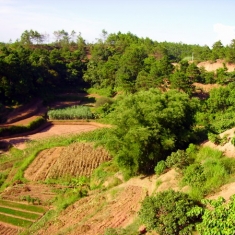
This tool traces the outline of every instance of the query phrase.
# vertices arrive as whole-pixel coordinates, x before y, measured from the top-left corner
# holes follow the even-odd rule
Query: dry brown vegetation
[[[39,235],[52,234],[91,235],[104,233],[107,228],[111,227],[115,228],[120,227],[125,227],[133,222],[140,207],[140,203],[146,195],[150,195],[155,192],[163,191],[172,188],[175,190],[181,190],[178,184],[178,179],[179,175],[175,170],[171,170],[161,176],[141,177],[133,178],[126,182],[105,192],[96,191],[83,198],[71,205],[65,210],[55,219],[49,222],[35,234]],[[45,204],[56,196],[55,189],[61,189],[64,187],[59,185],[48,186],[40,182],[51,178],[53,179],[70,176],[71,177],[88,176],[92,174],[93,170],[99,166],[102,162],[108,161],[112,158],[103,148],[95,148],[91,143],[74,143],[67,147],[59,147],[48,149],[41,151],[35,159],[26,170],[24,176],[29,182],[25,184],[21,182],[7,188],[1,195],[2,198],[15,201],[22,197],[27,196],[34,198],[39,198],[42,203]],[[23,143],[28,140],[34,140],[55,135],[62,135],[92,130],[98,128],[98,126],[87,124],[80,126],[73,122],[62,125],[58,123],[45,129],[41,132],[33,135],[10,139],[7,140],[14,144],[15,140],[15,146],[21,148]],[[223,146],[216,146],[209,142],[204,144],[223,151],[227,156],[234,157],[235,148],[230,142]],[[227,199],[231,195],[235,193],[234,187],[234,183],[222,186],[221,191],[210,197],[217,198],[220,194]],[[19,230],[11,226],[4,224],[0,224],[0,234],[13,235],[17,234]],[[214,87],[203,86],[202,89],[206,92]],[[224,134],[233,134],[234,128],[228,132]],[[26,118],[19,123],[27,122]],[[7,163],[11,167],[13,163]]]
[[[111,158],[107,151],[102,148],[94,148],[93,144],[83,143],[75,143],[67,147],[62,147],[49,149],[41,151],[39,154],[25,172],[25,178],[34,181],[50,179],[54,179],[62,177],[72,177],[87,176],[91,175],[92,171],[98,167],[102,162],[109,161]]]

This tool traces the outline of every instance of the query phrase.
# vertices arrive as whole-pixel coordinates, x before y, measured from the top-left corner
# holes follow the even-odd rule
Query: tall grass
[[[216,192],[221,186],[229,182],[229,179],[235,175],[235,159],[229,159],[223,156],[222,152],[208,147],[204,147],[198,152],[194,163],[188,166],[183,172],[183,177],[182,182],[182,186],[189,185],[191,189],[189,193],[193,198],[199,200],[208,194]]]
[[[65,120],[82,119],[92,119],[94,118],[92,112],[91,112],[89,107],[85,106],[71,106],[73,107],[69,107],[62,109],[56,109],[48,111],[49,120],[50,119],[61,120]]]

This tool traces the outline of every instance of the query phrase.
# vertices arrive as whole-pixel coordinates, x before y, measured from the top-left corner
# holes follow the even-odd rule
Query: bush
[[[188,195],[181,192],[176,192],[172,190],[168,190],[160,193],[155,196],[146,197],[142,203],[139,213],[140,220],[147,226],[148,231],[154,230],[161,235],[168,235],[183,234],[187,235],[191,234],[195,227],[196,223],[200,217],[200,213],[196,215],[191,215],[190,212],[192,209],[196,209],[201,208],[196,201],[190,199]]]
[[[221,197],[216,200],[202,200],[203,203],[209,207],[205,210],[205,211],[202,217],[202,223],[201,223],[197,225],[197,230],[201,233],[199,234],[213,235],[218,234],[222,235],[226,235],[235,234],[235,219],[234,221],[235,213],[235,195],[233,195],[228,203],[225,202],[224,198]]]
[[[159,161],[157,165],[154,169],[154,170],[156,174],[156,175],[160,175],[164,172],[166,168],[166,164],[164,160],[160,160],[162,161]]]
[[[208,133],[208,139],[213,143],[217,145],[219,145],[221,141],[221,139],[219,135],[211,133]]]
[[[190,163],[190,159],[188,154],[183,150],[179,150],[176,152],[172,152],[170,156],[167,157],[166,162],[166,166],[169,168],[173,167],[180,168],[180,169],[183,168],[187,167]]]
[[[107,104],[111,105],[113,102],[113,100],[111,98],[107,97],[100,97],[102,98],[98,98],[95,104],[96,108],[97,107],[103,106]]]
[[[191,187],[191,191],[190,194],[193,198],[200,199],[209,193],[214,192],[221,186],[227,182],[228,182],[229,176],[235,172],[235,163],[234,159],[230,159],[223,157],[223,153],[217,150],[212,149],[207,147],[201,149],[198,153],[196,158],[196,162],[187,167],[183,172],[183,176],[182,183],[183,185],[187,185]]]
[[[98,99],[97,100],[97,101],[95,105],[96,109],[95,110],[95,114],[98,118],[102,118],[106,116],[108,114],[113,110],[112,106],[114,102],[111,98],[106,97],[102,97]]]

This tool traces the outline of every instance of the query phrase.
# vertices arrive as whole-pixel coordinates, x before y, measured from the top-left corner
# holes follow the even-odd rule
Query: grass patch
[[[187,185],[191,187],[190,193],[191,197],[197,200],[201,199],[208,194],[216,192],[221,186],[229,182],[230,178],[234,177],[235,171],[235,159],[229,159],[223,156],[223,153],[217,150],[205,147],[200,149],[196,156],[195,160],[193,163],[183,170],[183,177],[181,183],[182,187],[183,186]]]
[[[87,92],[90,94],[97,94],[101,96],[108,97],[112,97],[114,94],[114,92],[112,88],[111,87],[107,87],[105,88],[101,88],[99,89],[95,88],[91,88],[87,89]]]
[[[40,217],[40,214],[38,214],[27,212],[17,210],[9,208],[1,207],[0,208],[0,213],[3,213],[15,216],[24,217],[22,218],[36,220]]]
[[[117,185],[120,184],[120,180],[113,176],[119,171],[119,170],[117,166],[115,165],[114,161],[109,161],[103,163],[97,168],[93,171],[93,173],[91,177],[90,184],[91,189],[103,188],[106,181],[111,181],[108,183],[110,183],[108,187],[109,188]]]
[[[39,213],[45,213],[46,209],[42,207],[33,205],[30,205],[18,203],[11,201],[0,200],[0,205],[8,206],[9,207],[16,208],[29,211]]]
[[[33,223],[30,221],[18,218],[16,218],[14,217],[1,214],[0,215],[0,221],[10,224],[17,226],[24,227],[28,227]]]

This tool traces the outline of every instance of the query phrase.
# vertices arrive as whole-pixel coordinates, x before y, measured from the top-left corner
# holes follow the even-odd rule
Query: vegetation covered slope
[[[95,43],[87,45],[80,35],[75,41],[73,36],[63,30],[55,32],[56,41],[49,45],[44,44],[41,35],[34,31],[25,31],[20,40],[11,44],[0,44],[0,85],[1,111],[5,112],[16,104],[27,102],[27,97],[41,97],[46,102],[58,96],[61,87],[68,91],[78,92],[88,87],[94,90],[100,90],[112,98],[104,100],[91,109],[95,118],[111,124],[110,128],[79,136],[72,136],[34,143],[24,151],[13,149],[0,159],[5,161],[2,166],[1,181],[3,196],[12,187],[27,184],[30,178],[25,178],[32,162],[37,159],[38,153],[46,149],[50,152],[55,147],[69,145],[71,151],[67,156],[64,148],[59,158],[61,165],[53,163],[57,173],[36,179],[42,185],[47,184],[54,192],[47,205],[53,206],[40,221],[32,226],[28,232],[37,234],[38,229],[74,234],[78,231],[82,233],[131,234],[129,229],[115,229],[119,226],[126,226],[126,218],[131,215],[131,210],[138,220],[144,222],[148,230],[154,230],[161,234],[189,234],[195,230],[215,235],[218,231],[222,234],[231,233],[234,224],[229,220],[235,214],[233,198],[228,205],[229,213],[220,216],[221,212],[227,208],[223,201],[209,202],[216,209],[211,212],[207,206],[208,202],[200,200],[219,189],[221,185],[234,180],[234,159],[226,159],[222,153],[198,147],[200,143],[208,138],[217,145],[226,144],[230,139],[226,136],[220,137],[220,133],[234,126],[234,71],[229,73],[225,65],[214,72],[209,72],[197,66],[198,61],[222,59],[226,62],[234,62],[234,40],[225,48],[219,40],[211,48],[179,43],[155,42],[148,38],[139,38],[130,33],[124,34],[120,32],[108,35],[104,30],[102,38]],[[119,197],[111,196],[102,192],[122,182],[122,176],[126,179],[139,174],[147,175],[155,171],[157,175],[164,173],[172,167],[178,170],[183,193],[168,191],[148,197],[140,188],[131,187],[126,190],[130,194],[124,202],[130,202],[131,206],[122,219],[117,221],[109,210],[109,206],[117,210]],[[91,175],[81,176],[79,167],[75,169],[76,161],[71,162],[71,171],[63,171],[69,160],[69,156],[75,154],[80,165],[75,147],[78,142],[92,142],[105,148],[112,156],[103,160],[109,160],[100,165]],[[83,214],[84,222],[76,225],[72,223],[67,226],[65,213],[70,212],[74,218],[81,216],[73,210],[75,205],[83,202],[82,197],[85,197],[84,201],[91,200],[89,214]],[[219,85],[208,93],[194,87],[195,83]],[[140,212],[140,217],[137,217],[138,205],[131,205],[135,196],[137,201],[147,196]],[[92,207],[97,200],[89,194],[95,194],[104,204]],[[91,163],[83,161],[86,171]],[[194,55],[194,61],[188,61],[192,54]],[[208,220],[213,214],[213,224]],[[28,197],[29,202],[36,200]],[[174,67],[172,62],[179,62]],[[8,159],[14,162],[9,165]],[[57,220],[56,226],[51,225]],[[83,143],[78,146],[88,146]],[[99,214],[96,210],[104,212]],[[94,225],[93,231],[90,224]],[[83,209],[79,205],[78,210]]]

